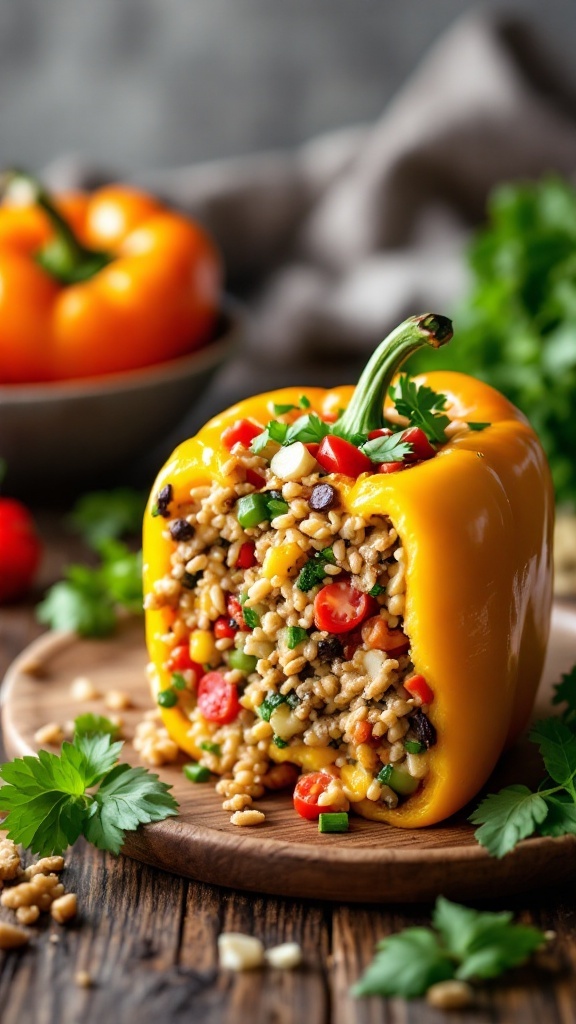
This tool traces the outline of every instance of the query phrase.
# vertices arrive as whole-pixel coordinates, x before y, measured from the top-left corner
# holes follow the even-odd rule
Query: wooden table
[[[349,906],[252,896],[181,879],[121,857],[117,859],[79,842],[68,856],[65,877],[66,889],[78,893],[80,912],[77,924],[63,929],[51,922],[38,929],[36,938],[24,952],[0,953],[0,1019],[3,1024],[170,1024],[192,1020],[208,1024],[408,1024],[433,1024],[449,1018],[421,1001],[351,999],[348,989],[371,959],[375,941],[393,931],[429,921],[430,907],[391,907]],[[557,932],[551,965],[516,971],[503,982],[481,988],[474,1010],[451,1013],[449,1019],[484,1024],[574,1024],[576,1020],[576,898],[574,893],[543,888],[524,897],[493,905],[493,909],[513,909],[521,920]],[[295,971],[258,971],[235,975],[218,971],[215,939],[223,931],[241,931],[259,936],[267,946],[294,939],[304,948],[305,966]],[[33,601],[0,610],[0,677],[19,651],[41,631],[33,617]],[[47,547],[40,587],[57,578],[62,564],[79,554],[79,543],[65,536],[53,515],[40,520]],[[94,982],[89,990],[76,985],[77,971],[88,971]],[[0,916],[13,921],[12,912],[0,910]]]

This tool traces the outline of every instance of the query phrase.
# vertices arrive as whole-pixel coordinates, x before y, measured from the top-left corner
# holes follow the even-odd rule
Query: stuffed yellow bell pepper
[[[527,724],[543,665],[550,620],[553,495],[547,463],[539,441],[521,413],[491,387],[462,374],[438,371],[413,378],[397,372],[405,359],[424,344],[438,347],[452,338],[451,324],[445,317],[429,314],[408,319],[375,351],[355,389],[289,388],[248,399],[217,417],[176,450],[157,478],[145,517],[144,550],[147,633],[152,689],[171,737],[195,760],[198,779],[209,771],[221,776],[217,786],[235,824],[254,824],[264,816],[253,803],[269,789],[292,786],[296,811],[306,819],[330,814],[337,829],[350,808],[368,818],[411,828],[441,821],[465,805],[485,783],[501,754]]]

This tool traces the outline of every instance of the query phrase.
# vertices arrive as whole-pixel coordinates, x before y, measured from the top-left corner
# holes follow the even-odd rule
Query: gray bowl
[[[225,303],[215,339],[202,348],[188,355],[149,367],[90,379],[42,384],[0,386],[0,455],[8,465],[7,486],[10,490],[34,491],[39,498],[39,485],[53,493],[56,485],[71,487],[94,484],[144,456],[180,421],[204,392],[211,378],[237,345],[242,333],[242,319],[234,303]]]

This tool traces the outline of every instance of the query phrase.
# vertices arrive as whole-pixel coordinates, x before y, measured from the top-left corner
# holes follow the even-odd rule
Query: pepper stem
[[[436,349],[450,341],[453,334],[451,321],[445,316],[434,314],[425,314],[407,319],[389,334],[374,352],[361,375],[350,403],[334,428],[334,433],[344,437],[367,434],[384,426],[384,401],[393,378],[407,358],[426,344]]]
[[[35,176],[19,170],[10,170],[3,177],[3,190],[6,195],[12,194],[15,198],[21,197],[27,205],[35,204],[43,210],[50,222],[54,237],[36,253],[35,259],[49,274],[65,285],[87,280],[93,276],[113,259],[111,255],[82,245],[70,225],[57,209],[50,195]]]

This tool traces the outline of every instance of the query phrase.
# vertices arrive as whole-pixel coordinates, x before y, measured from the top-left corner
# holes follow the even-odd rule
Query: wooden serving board
[[[190,784],[182,774],[181,763],[158,770],[161,777],[172,784],[181,809],[180,816],[144,828],[128,836],[124,851],[130,857],[169,871],[209,883],[257,892],[347,902],[413,902],[431,900],[441,893],[453,899],[478,899],[567,881],[576,877],[576,836],[527,839],[501,861],[491,858],[476,842],[465,811],[441,825],[419,830],[405,830],[366,821],[351,814],[349,834],[320,836],[315,824],[297,818],[289,794],[271,794],[258,803],[266,813],[266,823],[249,829],[231,825],[212,784]],[[116,637],[108,640],[82,640],[70,634],[46,634],[34,643],[11,665],[2,690],[4,740],[10,757],[35,753],[34,732],[51,720],[63,724],[84,711],[107,714],[102,699],[80,704],[70,700],[70,684],[78,675],[88,676],[101,693],[118,688],[131,694],[134,708],[122,713],[128,742],[144,712],[151,707],[144,670],[146,658],[141,621],[123,623]],[[554,608],[551,643],[535,715],[549,714],[551,685],[576,662],[576,611],[560,604]],[[537,783],[539,767],[531,745],[522,740],[502,761],[489,783],[490,791],[514,782]],[[138,755],[127,741],[122,757],[137,765]]]

